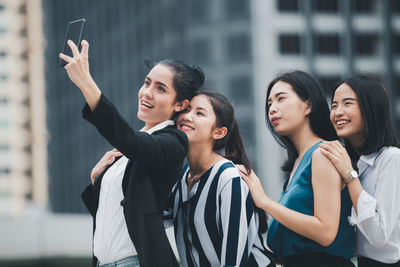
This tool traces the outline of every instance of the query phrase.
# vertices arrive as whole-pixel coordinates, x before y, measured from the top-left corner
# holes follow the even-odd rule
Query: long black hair
[[[242,164],[246,169],[249,174],[252,168],[252,167],[244,147],[242,137],[236,120],[234,114],[234,109],[232,105],[226,97],[216,92],[206,91],[201,91],[196,95],[203,95],[207,97],[213,109],[216,119],[216,127],[227,127],[227,134],[223,138],[219,139],[214,143],[213,150],[216,151],[223,149],[225,150],[225,155],[224,157],[230,160],[235,164]],[[259,216],[259,232],[264,234],[267,230],[267,217],[264,211],[256,207],[256,210]]]
[[[290,172],[293,168],[295,160],[298,156],[298,152],[293,143],[288,137],[277,134],[268,118],[269,108],[267,103],[272,87],[279,81],[280,81],[290,84],[293,89],[302,101],[309,101],[311,105],[311,111],[309,115],[310,127],[314,134],[323,139],[329,141],[337,139],[337,136],[333,126],[330,122],[329,116],[330,112],[328,104],[321,87],[318,82],[305,72],[296,70],[296,71],[284,73],[278,76],[273,80],[270,83],[267,90],[265,114],[267,124],[277,142],[287,150],[288,159],[287,159],[282,167],[282,170]]]
[[[356,94],[361,113],[362,118],[364,125],[364,132],[365,140],[361,147],[355,148],[350,145],[348,141],[346,141],[346,146],[350,151],[354,150],[358,153],[364,155],[379,151],[383,146],[394,146],[399,147],[399,144],[392,122],[390,110],[390,103],[388,94],[382,83],[375,77],[369,74],[357,74],[342,81],[340,84],[346,83]],[[337,88],[333,91],[332,100],[337,89]]]

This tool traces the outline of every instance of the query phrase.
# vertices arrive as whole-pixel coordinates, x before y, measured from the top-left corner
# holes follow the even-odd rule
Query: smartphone
[[[71,57],[72,57],[72,52],[70,48],[67,43],[68,40],[72,40],[78,47],[80,50],[81,46],[81,42],[83,34],[84,28],[84,27],[86,20],[84,19],[81,19],[69,22],[66,33],[62,53]],[[59,64],[62,68],[63,67],[68,63],[60,58],[60,62]]]

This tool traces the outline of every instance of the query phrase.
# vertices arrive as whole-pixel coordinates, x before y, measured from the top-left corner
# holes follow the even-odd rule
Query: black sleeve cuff
[[[100,99],[98,104],[94,110],[92,111],[87,103],[85,105],[83,109],[82,110],[82,117],[86,120],[94,124],[96,124],[96,122],[100,122],[101,118],[100,114],[104,114],[108,109],[109,111],[109,106],[110,106],[114,107],[110,100],[102,93],[101,94]]]

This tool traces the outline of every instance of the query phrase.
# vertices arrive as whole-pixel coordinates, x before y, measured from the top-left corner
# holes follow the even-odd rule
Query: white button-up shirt
[[[94,247],[94,254],[101,264],[105,264],[115,262],[138,254],[130,238],[123,212],[123,208],[120,203],[124,198],[122,187],[122,182],[126,167],[129,160],[123,155],[119,160],[112,165],[106,172],[102,178],[100,192],[98,209],[96,215],[96,230],[95,230],[93,243]],[[147,133],[151,134],[156,131],[164,128],[170,125],[174,125],[173,120],[167,120],[146,131]]]
[[[349,218],[350,223],[357,226],[356,245],[356,255],[370,258],[385,263],[394,263],[400,260],[400,149],[393,147],[383,147],[380,151],[367,155],[361,156],[357,164],[359,171],[360,181],[364,189],[358,198],[357,207],[357,214],[352,207],[352,214]]]

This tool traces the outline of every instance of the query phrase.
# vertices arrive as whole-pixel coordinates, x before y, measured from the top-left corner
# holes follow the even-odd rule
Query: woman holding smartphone
[[[357,226],[356,239],[356,252],[359,267],[400,266],[400,154],[399,143],[395,134],[391,118],[388,94],[382,85],[373,78],[366,75],[357,75],[344,80],[335,90],[333,94],[330,119],[338,135],[345,140],[347,151],[338,141],[332,142],[325,142],[320,144],[321,152],[329,158],[340,174],[350,193],[353,206],[351,216],[349,220],[351,224]],[[357,163],[357,168],[353,168],[352,161]]]
[[[93,217],[94,229],[93,247],[94,253],[93,265],[106,266],[178,266],[166,235],[162,218],[162,212],[169,194],[178,177],[188,150],[188,140],[184,133],[176,129],[173,119],[180,112],[186,108],[190,100],[205,80],[203,73],[198,67],[189,66],[179,60],[163,60],[152,67],[138,93],[138,118],[146,123],[141,131],[134,131],[121,116],[113,105],[102,93],[92,78],[89,71],[88,53],[89,43],[83,40],[81,53],[72,41],[68,41],[74,57],[60,54],[60,58],[67,62],[65,68],[71,80],[81,91],[87,103],[83,110],[83,117],[95,126],[103,137],[116,149],[107,153],[93,169],[91,177],[92,182],[82,194],[83,201]]]
[[[263,244],[262,234],[267,229],[265,213],[263,211],[261,222],[258,216],[246,184],[240,177],[240,173],[233,163],[245,165],[250,171],[250,164],[243,146],[242,139],[234,115],[233,107],[223,95],[213,92],[204,92],[196,95],[192,100],[187,110],[179,116],[177,120],[178,127],[188,135],[189,144],[188,162],[172,192],[164,218],[173,223],[179,255],[183,266],[275,266]],[[220,155],[217,151],[225,149],[225,156]]]
[[[323,140],[336,140],[336,134],[329,120],[329,108],[321,89],[317,82],[309,74],[299,71],[288,73],[284,73],[273,80],[268,87],[266,103],[266,119],[276,140],[287,150],[288,158],[282,169],[290,172],[290,176],[284,185],[278,202],[273,201],[266,195],[258,178],[253,172],[249,173],[241,166],[242,176],[248,185],[255,204],[270,214],[273,218],[269,226],[267,237],[267,243],[270,249],[282,260],[285,267],[354,266],[349,259],[353,256],[354,240],[354,231],[347,221],[351,208],[351,201],[347,189],[341,182],[340,175],[327,157],[323,155],[318,147]]]

